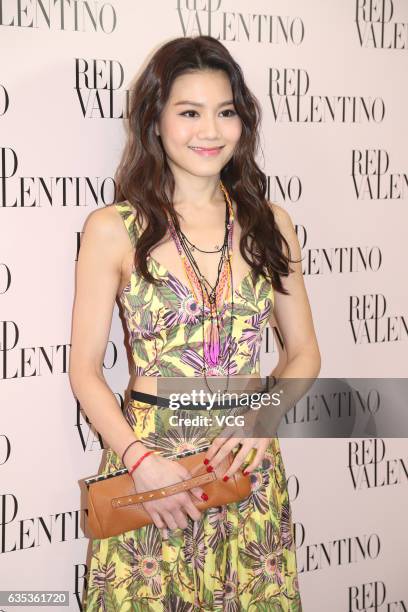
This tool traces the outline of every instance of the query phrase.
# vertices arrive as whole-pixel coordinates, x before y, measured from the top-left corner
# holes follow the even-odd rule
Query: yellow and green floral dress
[[[93,540],[83,612],[192,612],[196,610],[219,612],[302,612],[299,588],[293,526],[285,472],[278,437],[273,437],[260,466],[250,474],[251,495],[243,501],[206,509],[198,522],[187,515],[188,528],[170,530],[168,540],[154,524],[110,538]],[[196,303],[190,289],[155,259],[149,258],[149,270],[162,281],[159,287],[147,282],[133,270],[129,283],[120,296],[137,375],[167,376],[202,376],[202,305]],[[249,273],[234,291],[234,319],[229,376],[259,373],[259,356],[262,334],[273,307],[274,294],[271,284],[262,276],[254,284]],[[147,447],[160,451],[165,458],[187,448],[202,448],[204,439],[193,426],[181,426],[164,437],[157,436],[159,407],[130,398],[124,409],[124,415],[137,436]],[[229,346],[227,342],[231,304],[225,300],[221,314],[220,339],[222,350],[218,365],[206,372],[210,376],[227,376]],[[135,247],[138,231],[134,208],[127,202],[112,204],[121,216]],[[123,467],[120,458],[109,448],[101,473],[105,474]],[[247,464],[254,458],[254,449],[246,457]]]

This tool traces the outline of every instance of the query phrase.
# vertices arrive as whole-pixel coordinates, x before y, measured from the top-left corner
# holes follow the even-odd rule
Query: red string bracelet
[[[130,469],[129,471],[128,469],[130,476],[133,472],[138,466],[144,458],[153,453],[154,453],[158,452],[156,451],[150,450],[152,451],[148,451],[141,456]]]

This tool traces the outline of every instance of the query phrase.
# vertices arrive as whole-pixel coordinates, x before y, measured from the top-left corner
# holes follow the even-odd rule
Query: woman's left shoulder
[[[292,234],[295,230],[293,222],[290,215],[286,209],[279,205],[273,202],[267,201],[267,203],[271,209],[273,213],[275,221],[278,226],[280,231],[284,234]]]

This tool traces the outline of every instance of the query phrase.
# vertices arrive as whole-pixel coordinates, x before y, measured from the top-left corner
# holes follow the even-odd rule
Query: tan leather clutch
[[[240,468],[226,483],[221,479],[234,460],[234,455],[231,451],[217,467],[211,472],[207,472],[203,461],[206,450],[171,460],[179,462],[192,473],[192,478],[166,487],[140,493],[136,493],[133,479],[125,468],[112,473],[83,480],[88,488],[88,527],[92,537],[102,539],[120,534],[128,531],[134,530],[153,522],[149,514],[143,507],[142,502],[160,498],[183,491],[187,491],[194,486],[201,486],[210,498],[206,501],[201,501],[191,494],[192,501],[199,510],[204,510],[211,507],[223,505],[243,500],[250,495],[251,487],[249,476],[244,476]]]

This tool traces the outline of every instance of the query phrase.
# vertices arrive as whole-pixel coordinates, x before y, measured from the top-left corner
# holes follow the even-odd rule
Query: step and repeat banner
[[[106,449],[72,393],[68,376],[75,266],[85,220],[92,211],[113,202],[115,195],[114,175],[124,146],[130,83],[157,47],[173,37],[210,34],[224,43],[241,66],[249,86],[262,104],[263,116],[259,164],[268,177],[268,198],[285,208],[293,219],[302,250],[304,275],[322,356],[321,378],[369,379],[374,389],[378,380],[407,378],[408,305],[405,255],[408,195],[408,1],[402,0],[161,0],[0,0],[0,355],[1,359],[0,464],[0,590],[69,591],[69,611],[81,610],[90,549],[86,528],[86,501],[77,481],[98,472]],[[281,444],[287,475],[295,529],[300,588],[305,612],[408,611],[408,455],[406,439],[390,428],[389,436],[281,437]],[[122,407],[130,373],[121,318],[116,304],[103,372]],[[261,374],[266,376],[282,356],[282,337],[277,325],[266,328],[262,343]],[[335,419],[341,405],[310,394],[301,418],[310,423],[318,418]],[[24,609],[1,603],[0,610]]]

